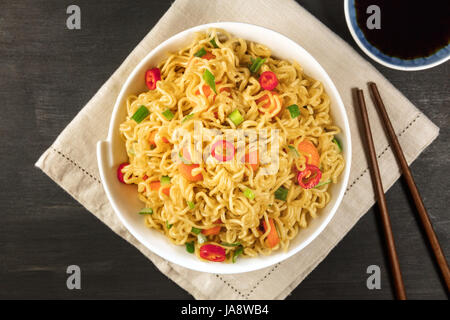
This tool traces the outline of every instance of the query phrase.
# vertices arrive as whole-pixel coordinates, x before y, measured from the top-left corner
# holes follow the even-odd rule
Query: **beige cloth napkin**
[[[131,243],[145,255],[167,276],[198,299],[284,299],[325,257],[374,203],[374,196],[351,98],[351,88],[356,86],[364,88],[383,182],[386,190],[399,178],[399,170],[386,138],[377,114],[368,95],[366,82],[370,80],[377,83],[407,159],[410,163],[437,137],[439,129],[416,108],[378,72],[346,43],[300,6],[291,0],[243,0],[177,0],[149,33],[60,135],[49,149],[45,151],[36,164],[41,169],[85,207],[115,232]],[[112,110],[116,97],[126,78],[138,62],[154,47],[174,34],[193,26],[216,21],[237,21],[250,23],[273,29],[296,41],[314,56],[328,73],[336,85],[346,106],[351,126],[353,146],[353,159],[349,184],[343,202],[334,218],[320,236],[302,251],[289,259],[266,269],[238,275],[216,275],[192,271],[166,261],[146,249],[122,225],[113,211],[102,188],[97,167],[96,142],[106,138],[110,118],[103,116]]]

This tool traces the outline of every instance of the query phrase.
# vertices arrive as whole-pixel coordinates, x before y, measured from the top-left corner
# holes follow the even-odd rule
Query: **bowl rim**
[[[343,101],[334,83],[325,70],[313,56],[300,45],[282,34],[270,29],[257,25],[239,22],[215,22],[195,26],[173,35],[161,43],[149,52],[133,69],[129,74],[120,91],[116,99],[109,126],[107,138],[103,141],[98,141],[97,146],[97,154],[99,170],[102,183],[106,194],[109,201],[120,221],[131,234],[145,247],[155,254],[168,261],[189,269],[208,273],[225,274],[230,274],[243,273],[257,270],[271,266],[285,260],[299,252],[311,243],[326,227],[334,216],[342,202],[348,183],[350,174],[352,153],[351,134],[348,117]],[[336,195],[336,200],[328,215],[312,234],[302,242],[280,255],[274,256],[266,261],[262,261],[258,264],[252,264],[251,267],[243,268],[223,268],[219,271],[214,268],[211,263],[206,262],[201,266],[193,266],[180,263],[170,255],[155,247],[149,247],[141,234],[128,222],[126,215],[122,213],[116,205],[114,197],[110,191],[106,178],[105,164],[108,160],[106,154],[112,154],[112,139],[115,130],[114,125],[126,91],[132,82],[136,77],[139,70],[158,52],[173,41],[193,33],[211,28],[219,28],[227,30],[230,25],[237,26],[244,28],[256,28],[291,44],[297,46],[299,50],[310,59],[318,73],[320,73],[322,77],[320,81],[328,84],[327,93],[335,98],[336,102],[335,108],[342,118],[341,132],[346,148],[344,148],[345,168],[340,177],[342,184]]]
[[[445,62],[450,59],[450,54],[448,54],[435,61],[427,63],[427,62],[416,66],[398,65],[387,61],[382,59],[370,51],[367,47],[359,38],[353,25],[349,10],[351,2],[352,4],[356,0],[344,0],[344,11],[346,23],[349,30],[354,40],[362,51],[368,56],[372,59],[380,64],[393,69],[404,71],[416,71],[428,69],[432,68]],[[399,58],[397,58],[401,61],[405,61]],[[432,56],[436,54],[435,52]]]

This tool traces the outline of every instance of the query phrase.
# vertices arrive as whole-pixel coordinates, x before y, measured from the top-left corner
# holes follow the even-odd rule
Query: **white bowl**
[[[190,269],[204,272],[224,274],[241,273],[255,270],[270,266],[286,259],[297,253],[304,248],[319,235],[333,217],[343,197],[348,182],[351,162],[351,144],[349,124],[343,103],[335,86],[325,71],[313,57],[299,45],[281,34],[265,28],[249,24],[230,22],[222,22],[197,26],[177,34],[162,43],[149,53],[133,70],[124,84],[117,98],[111,120],[107,140],[98,142],[97,149],[98,162],[101,179],[108,198],[113,208],[120,220],[135,238],[151,251],[169,261]],[[133,185],[124,185],[117,180],[116,171],[119,164],[127,160],[124,144],[119,134],[119,125],[126,117],[126,99],[128,95],[141,93],[147,90],[143,80],[143,76],[146,70],[154,66],[164,58],[167,53],[175,51],[189,44],[193,37],[194,32],[205,30],[212,27],[219,28],[226,30],[237,37],[263,44],[270,48],[276,57],[294,60],[301,64],[307,74],[321,81],[331,100],[331,113],[335,123],[341,128],[342,132],[339,137],[344,146],[343,150],[346,166],[337,184],[331,187],[332,198],[329,204],[322,210],[316,219],[312,219],[308,228],[301,230],[297,236],[292,242],[287,252],[280,251],[268,256],[261,256],[254,258],[241,258],[234,264],[207,262],[199,260],[195,255],[187,253],[185,247],[173,245],[162,233],[145,227],[143,216],[136,214],[143,207],[137,196],[137,187]]]

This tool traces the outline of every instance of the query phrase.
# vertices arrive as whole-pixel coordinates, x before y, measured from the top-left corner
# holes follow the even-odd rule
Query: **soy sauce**
[[[355,0],[355,6],[357,23],[364,34],[368,42],[385,54],[390,56],[408,60],[423,57],[427,57],[435,53],[449,44],[450,36],[450,0],[428,0],[424,1],[418,0]],[[366,13],[367,8],[371,5],[377,5],[380,9],[380,16],[381,20],[380,29],[369,29],[366,24],[367,20],[374,13]]]

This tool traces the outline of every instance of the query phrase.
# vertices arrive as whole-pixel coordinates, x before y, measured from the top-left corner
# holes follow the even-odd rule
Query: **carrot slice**
[[[297,147],[298,151],[303,154],[307,157],[307,163],[315,166],[319,167],[320,161],[320,157],[317,149],[312,142],[308,140],[303,140],[305,141],[300,142]]]
[[[210,89],[209,85],[203,85],[202,88],[203,92],[207,99],[209,97],[212,92],[211,87]],[[200,94],[200,90],[196,90],[195,94],[198,95]]]
[[[192,182],[195,182],[203,180],[203,177],[201,173],[198,174],[194,176],[192,174],[192,170],[199,167],[199,165],[197,164],[190,164],[180,163],[178,167],[179,169],[180,174],[188,180]]]
[[[210,95],[213,94],[213,101],[215,100],[216,96],[212,91],[209,85],[203,85],[202,88],[204,94],[206,98],[209,98]],[[223,87],[219,89],[219,93],[223,92],[227,92],[230,94],[227,96],[231,96],[231,89],[228,87]],[[196,90],[195,94],[198,95],[200,95],[200,90]],[[218,85],[222,82],[218,81],[220,82],[216,82],[216,85]]]
[[[273,248],[274,247],[278,244],[280,240],[275,226],[273,218],[269,218],[270,230],[270,231],[266,239],[266,244],[269,248]],[[268,229],[268,227],[265,220],[263,220],[263,224],[264,230],[266,233]]]
[[[221,226],[219,225],[220,226],[216,226],[208,229],[204,229],[200,232],[203,232],[201,233],[208,236],[209,235],[215,235],[219,234],[221,230]]]
[[[155,141],[156,135],[158,132],[159,131],[155,130],[151,132],[148,139],[151,147],[154,148],[157,146]],[[164,137],[161,138],[164,143],[170,143],[170,142],[167,137],[162,136]]]
[[[249,152],[245,153],[244,160],[243,162],[250,165],[249,166],[254,170],[252,171],[257,171],[257,170],[259,167],[259,153],[256,151],[251,151],[253,152]],[[255,162],[253,161],[256,157],[256,163],[250,163],[250,155],[252,158],[252,162]]]
[[[265,102],[261,107],[264,111],[259,110],[261,114],[262,113],[266,113],[270,115],[270,117],[272,117],[279,116],[282,112],[284,107],[280,98],[277,92],[273,91],[270,91],[270,93],[273,97],[274,101],[274,103],[272,103],[268,94],[266,94],[256,100],[256,103],[259,104]],[[275,114],[274,113],[277,109],[277,104],[281,105],[281,107],[279,111]]]
[[[162,141],[165,143],[170,143],[170,142],[166,137],[162,137]]]
[[[210,59],[216,58],[216,56],[210,52],[208,50],[206,54],[202,56],[203,59],[212,60]]]
[[[163,188],[162,192],[168,196],[170,196],[170,187],[167,187]]]
[[[155,181],[150,183],[150,189],[153,191],[158,191],[160,188],[161,187],[161,183],[159,181]],[[162,192],[168,196],[170,196],[170,186],[168,187],[163,188]]]
[[[223,92],[227,92],[228,93],[228,97],[231,97],[231,88],[229,87],[223,87],[219,89],[219,93]],[[221,82],[216,83],[218,84]]]
[[[156,147],[155,136],[156,138],[157,131],[155,130],[156,131],[152,131],[149,136],[149,143],[151,147]]]

